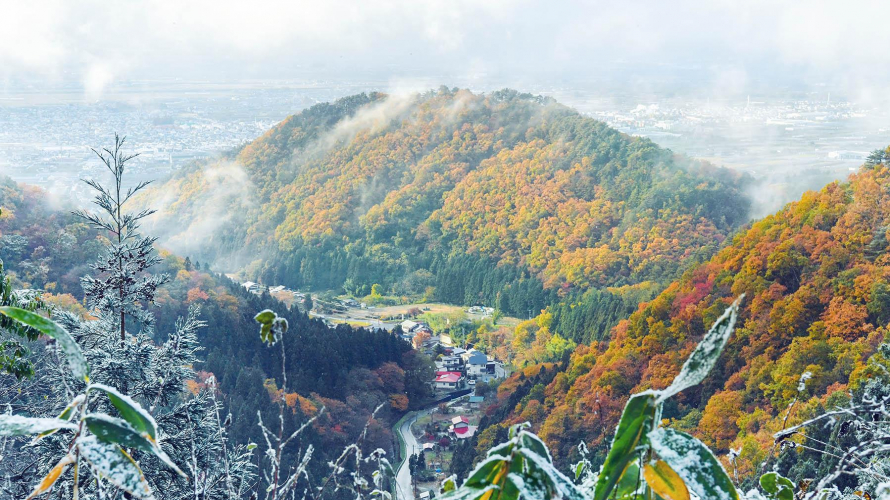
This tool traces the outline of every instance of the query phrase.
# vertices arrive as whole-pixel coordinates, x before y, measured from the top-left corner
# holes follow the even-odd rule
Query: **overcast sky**
[[[168,0],[87,1],[75,0],[0,0],[0,82],[77,83],[94,93],[115,82],[138,79],[169,78],[212,80],[322,78],[415,77],[438,79],[490,77],[508,81],[599,78],[619,68],[638,73],[683,71],[718,85],[743,86],[753,82],[854,82],[883,90],[890,74],[890,2],[871,0],[818,1],[734,0],[729,1],[647,0],[596,1],[460,0],[284,0],[280,1]]]

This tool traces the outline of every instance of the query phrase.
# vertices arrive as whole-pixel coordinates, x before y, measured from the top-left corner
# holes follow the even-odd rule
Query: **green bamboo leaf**
[[[96,436],[89,435],[78,438],[77,446],[82,457],[103,477],[117,487],[142,500],[153,500],[154,496],[141,470],[130,456],[118,445],[101,441]]]
[[[470,487],[483,487],[494,483],[495,478],[502,472],[505,465],[505,457],[495,456],[486,459],[475,468],[468,477],[463,486]]]
[[[686,485],[689,491],[701,498],[705,498],[717,500],[739,500],[739,495],[729,476],[722,465],[708,448],[699,440],[685,433],[667,428],[658,428],[648,433],[648,440],[653,451],[676,472]]]
[[[519,435],[522,446],[530,449],[542,457],[546,459],[548,463],[552,463],[552,458],[546,444],[535,434],[525,431],[521,431]]]
[[[794,500],[794,484],[788,479],[775,472],[770,472],[761,476],[759,481],[762,489],[767,493],[768,498],[775,500]]]
[[[725,311],[717,320],[684,364],[680,372],[675,378],[669,387],[662,391],[658,400],[662,401],[688,388],[699,384],[713,368],[734,329],[737,318],[739,306],[744,297],[742,293]]]
[[[146,433],[137,431],[125,420],[103,414],[89,414],[84,417],[84,421],[90,431],[101,441],[108,443],[117,444],[129,448],[134,448],[155,455],[166,465],[184,477],[188,476],[176,465],[154,440],[149,437]]]
[[[68,421],[54,418],[36,418],[5,414],[0,414],[0,436],[21,436],[59,430],[62,429],[77,430],[76,425]]]
[[[0,313],[23,324],[31,327],[56,340],[65,357],[74,376],[87,382],[89,381],[89,366],[80,348],[68,332],[53,321],[32,312],[20,308],[8,307],[0,307]]]
[[[153,417],[136,402],[129,397],[121,393],[114,388],[103,384],[93,384],[88,387],[88,390],[99,390],[105,392],[111,402],[121,415],[135,430],[147,434],[153,442],[157,440],[157,425]]]
[[[104,442],[116,444],[126,447],[139,449],[146,452],[153,452],[154,445],[146,434],[138,432],[125,420],[103,414],[89,414],[84,417],[84,421],[90,431],[100,440]]]
[[[638,457],[637,448],[640,444],[643,437],[652,428],[657,408],[656,401],[657,392],[647,391],[631,396],[626,405],[620,420],[608,455],[598,477],[594,493],[593,500],[604,500],[609,497],[618,482],[624,475],[629,463]]]
[[[256,315],[254,319],[258,322],[262,324],[270,324],[278,316],[272,310],[266,309]]]

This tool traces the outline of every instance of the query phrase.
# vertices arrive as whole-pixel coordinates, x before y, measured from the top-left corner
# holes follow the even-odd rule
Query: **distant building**
[[[485,354],[475,349],[472,349],[460,355],[466,367],[467,376],[473,378],[481,376],[487,372],[488,358]]]
[[[248,292],[258,295],[262,293],[263,287],[257,283],[248,281],[241,284],[241,286],[245,288]]]
[[[436,389],[451,390],[459,390],[466,386],[466,379],[462,373],[458,372],[446,372],[438,372],[434,384]]]
[[[449,431],[454,434],[454,436],[460,439],[465,439],[473,436],[477,427],[469,425],[469,419],[464,416],[457,416],[452,419],[452,424],[449,428]]]

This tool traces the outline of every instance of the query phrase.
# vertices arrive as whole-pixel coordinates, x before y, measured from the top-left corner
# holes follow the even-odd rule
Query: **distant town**
[[[253,140],[288,115],[318,103],[361,92],[387,88],[385,81],[354,82],[350,84],[313,81],[295,82],[216,84],[181,82],[127,82],[92,100],[80,89],[60,87],[54,92],[36,92],[26,86],[6,91],[0,101],[0,172],[18,181],[39,185],[82,204],[91,198],[78,179],[100,176],[102,167],[93,157],[90,148],[106,145],[116,130],[127,134],[132,151],[141,155],[132,162],[131,182],[159,179],[196,160],[212,157]],[[598,85],[538,85],[520,90],[553,97],[628,134],[648,137],[678,152],[767,178],[776,204],[798,197],[801,190],[820,187],[830,180],[843,178],[860,164],[872,149],[885,144],[890,121],[887,107],[861,103],[820,88],[767,95],[740,95],[711,99],[704,95],[691,95],[681,88],[665,97],[629,90],[608,93]]]

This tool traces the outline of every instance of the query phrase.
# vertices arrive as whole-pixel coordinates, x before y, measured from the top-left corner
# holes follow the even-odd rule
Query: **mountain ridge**
[[[516,269],[517,279],[534,281],[542,299],[533,304],[539,311],[550,291],[626,285],[648,280],[666,281],[691,262],[708,258],[731,232],[746,220],[749,203],[743,191],[751,179],[736,173],[677,155],[643,138],[632,138],[544,97],[507,90],[485,94],[446,89],[407,96],[364,94],[313,107],[289,118],[231,156],[185,168],[146,195],[165,193],[168,200],[151,229],[178,252],[206,260],[223,258],[264,281],[317,288],[339,288],[347,278],[362,288],[378,282],[398,293],[397,279],[421,269],[433,270],[435,260],[447,267],[450,258],[467,254],[496,266]],[[221,207],[237,209],[236,217],[212,221],[209,241],[202,241],[203,231],[191,231]],[[498,291],[517,286],[515,280],[494,284],[478,301],[495,304]],[[463,304],[467,297],[438,297]]]

